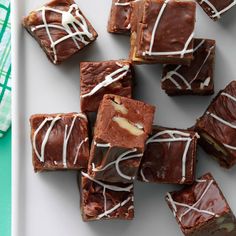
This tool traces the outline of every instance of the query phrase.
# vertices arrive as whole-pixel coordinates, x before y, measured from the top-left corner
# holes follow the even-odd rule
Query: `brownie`
[[[199,4],[211,19],[216,20],[220,19],[222,15],[223,14],[227,12],[230,9],[236,4],[236,1],[234,0],[197,0],[197,1]]]
[[[88,168],[90,176],[96,179],[109,182],[117,182],[128,183],[133,181],[138,171],[145,147],[145,143],[149,135],[151,134],[155,108],[142,102],[115,95],[105,95],[100,105],[94,131],[94,136],[91,149]]]
[[[196,13],[196,3],[192,0],[144,0],[133,6],[131,20],[131,42],[130,59],[135,63],[152,63],[175,64],[185,64],[189,65],[193,58],[193,40],[195,23]]]
[[[79,183],[80,193],[81,209],[82,217],[84,221],[90,221],[108,219],[133,220],[134,216],[134,207],[133,184],[129,184],[117,183],[114,184],[102,182],[94,179],[87,174],[82,171],[81,177]]]
[[[138,180],[145,182],[154,183],[182,184],[192,184],[195,179],[196,155],[197,144],[198,134],[195,132],[186,130],[165,128],[166,127],[153,126],[152,134],[146,143],[146,149],[144,153],[138,175]]]
[[[172,192],[167,194],[166,200],[178,223],[181,229],[185,236],[234,236],[236,235],[236,220],[225,198],[218,185],[214,179],[211,174],[207,173],[199,179],[191,186],[185,188],[179,191]]]
[[[97,33],[94,29],[90,23],[83,14],[76,3],[72,0],[54,0],[31,12],[28,16],[23,19],[23,25],[31,35],[35,38],[50,60],[52,62],[55,64],[59,64],[78,52],[86,46],[96,40],[97,36]]]
[[[87,118],[84,114],[80,113],[73,113],[63,114],[40,114],[32,115],[30,119],[32,148],[33,164],[35,172],[39,172],[47,170],[57,170],[72,169],[78,170],[83,168],[87,168],[89,156],[88,124]]]
[[[134,73],[133,68],[130,62],[123,60],[112,61],[90,62],[82,62],[80,65],[80,86],[81,110],[84,112],[96,112],[102,99],[105,94],[114,94],[130,98],[132,97],[132,89]]]
[[[223,90],[219,92],[219,93],[216,97],[211,103],[202,117],[198,119],[195,128],[201,137],[200,144],[206,152],[212,156],[218,161],[220,165],[226,168],[230,168],[236,164],[236,138],[235,140],[236,132],[236,81],[233,81]]]
[[[162,88],[170,96],[191,94],[192,95],[210,95],[214,93],[214,84],[213,80],[214,72],[215,48],[215,41],[208,39],[194,39],[194,59],[189,66],[179,65],[165,65],[163,69]]]
[[[108,25],[108,32],[113,33],[119,33],[121,34],[128,33],[130,32],[131,24],[130,26],[131,8],[131,2],[135,2],[140,0],[112,0],[112,4],[109,18]]]

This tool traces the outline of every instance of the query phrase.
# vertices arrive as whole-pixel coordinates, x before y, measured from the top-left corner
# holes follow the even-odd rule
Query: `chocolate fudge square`
[[[133,68],[130,62],[124,60],[120,60],[116,61],[115,60],[111,61],[91,62],[82,62],[80,65],[80,88],[81,110],[84,112],[96,112],[102,99],[105,94],[114,94],[130,98],[132,97],[132,92],[134,72]]]
[[[198,119],[195,128],[201,137],[200,144],[206,152],[213,156],[217,160],[221,166],[226,168],[230,168],[236,164],[236,106],[236,81],[233,81],[223,90],[219,92],[219,93],[216,97],[211,103],[202,117]]]
[[[135,63],[152,63],[175,64],[185,64],[189,65],[193,58],[193,40],[195,23],[196,13],[196,3],[192,0],[143,0],[136,10],[139,15],[137,18],[137,26],[132,26],[134,23],[133,19],[131,24],[132,30],[131,39],[131,46],[130,59]]]
[[[178,223],[182,231],[185,236],[230,236],[236,236],[236,222],[235,217],[232,212],[225,198],[218,185],[214,179],[211,174],[207,173],[199,179],[191,186],[183,189],[179,191],[172,192],[167,194],[166,200]]]
[[[80,113],[69,113],[67,114],[40,114],[32,115],[30,119],[31,129],[32,152],[33,156],[33,164],[35,172],[41,172],[47,170],[64,170],[68,169],[77,170],[84,168],[87,168],[89,155],[88,123],[87,118],[84,114]]]
[[[195,179],[196,157],[196,153],[198,134],[193,131],[173,129],[165,128],[166,127],[153,126],[152,134],[149,138],[146,143],[146,147],[139,171],[138,176],[138,180],[145,182],[152,183],[182,184],[192,184]]]
[[[227,12],[229,10],[235,5],[236,5],[236,1],[234,0],[197,0],[197,1],[199,4],[211,19],[216,20],[220,19],[222,15],[223,14]]]
[[[112,182],[118,182],[128,183],[133,181],[138,171],[145,147],[145,143],[149,135],[151,134],[155,108],[142,102],[115,95],[105,95],[100,105],[94,131],[94,137],[91,149],[88,168],[90,176],[101,181]]]
[[[29,15],[23,19],[23,25],[30,34],[37,40],[39,44],[46,54],[50,61],[55,64],[59,64],[81,50],[86,46],[96,40],[97,36],[97,33],[94,29],[90,23],[83,14],[76,3],[72,0],[54,0],[39,8],[29,13]]]
[[[115,33],[126,34],[130,32],[131,24],[130,26],[131,8],[131,2],[135,1],[136,3],[136,0],[112,0],[112,4],[109,18],[108,25],[108,32],[113,33]]]
[[[190,94],[193,95],[210,95],[214,93],[214,84],[213,80],[214,72],[215,50],[215,41],[208,39],[194,39],[194,59],[189,66],[179,65],[165,65],[163,69],[162,88],[169,96],[184,95]]]
[[[82,172],[81,177],[79,181],[81,208],[82,217],[84,221],[91,221],[109,219],[132,220],[134,217],[134,206],[133,183],[129,184],[117,183],[113,184],[100,181],[96,180],[91,177],[86,173]]]

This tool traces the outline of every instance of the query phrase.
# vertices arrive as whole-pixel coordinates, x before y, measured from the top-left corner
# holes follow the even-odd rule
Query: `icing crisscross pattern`
[[[202,0],[199,2],[201,6],[204,3],[208,5],[210,7],[212,15],[211,16],[212,18],[216,18],[220,19],[222,14],[229,10],[230,9],[235,5],[236,5],[236,0],[235,0],[230,4],[226,7],[220,10],[217,10],[216,6],[208,0]]]
[[[185,142],[186,144],[183,152],[182,159],[182,178],[181,182],[184,182],[186,179],[186,167],[187,155],[192,141],[194,137],[191,137],[191,134],[180,131],[174,130],[165,130],[157,133],[151,137],[147,140],[146,145],[150,144],[151,143],[168,143],[170,146],[172,142]],[[145,177],[143,169],[141,167],[140,173],[143,180],[143,181],[148,182],[149,182],[147,178]],[[170,137],[166,137],[167,134]]]
[[[107,199],[106,190],[110,190],[116,192],[124,192],[131,193],[131,192],[133,189],[133,184],[131,184],[126,187],[121,187],[113,185],[106,184],[98,180],[96,180],[87,174],[83,172],[81,172],[83,176],[87,178],[91,181],[103,187],[104,208],[104,212],[98,215],[97,218],[97,219],[101,219],[106,217],[109,218],[111,214],[121,207],[125,206],[128,203],[133,202],[133,197],[129,194],[127,194],[128,196],[125,200],[119,203],[112,207],[113,208],[108,209],[107,204]],[[133,208],[133,203],[132,205],[132,210]],[[128,208],[129,211],[131,208]]]
[[[164,82],[168,80],[172,82],[176,87],[176,88],[180,90],[185,88],[184,87],[180,85],[180,83],[176,80],[181,80],[184,83],[187,90],[192,90],[192,85],[196,80],[210,56],[215,47],[216,46],[212,46],[209,50],[206,56],[202,62],[203,63],[199,65],[199,69],[197,71],[195,75],[191,80],[192,81],[188,81],[188,79],[183,76],[179,71],[183,66],[181,65],[176,66],[176,67],[174,70],[170,71],[166,74],[162,80],[162,82]],[[211,78],[209,77],[207,77],[204,82],[200,83],[200,89],[203,89],[208,86],[211,80]],[[206,40],[202,40],[194,49],[193,51],[194,53],[198,50],[204,45],[205,41]],[[178,77],[175,79],[174,75],[175,76]]]
[[[90,164],[92,165],[92,171],[95,172],[101,172],[105,171],[113,166],[116,170],[117,174],[122,178],[130,181],[133,180],[134,180],[135,176],[129,176],[123,173],[120,167],[120,163],[124,161],[136,158],[141,158],[143,155],[143,153],[137,153],[137,150],[138,149],[134,148],[124,152],[117,157],[116,160],[109,163],[103,167],[101,168],[97,168],[94,163]],[[94,142],[94,145],[98,147],[105,148],[109,148],[110,146],[110,144],[101,144]]]
[[[217,217],[219,216],[215,213],[214,212],[203,209],[200,209],[199,205],[200,205],[203,199],[208,192],[214,182],[214,180],[209,180],[211,181],[205,180],[197,180],[197,182],[202,183],[207,183],[207,185],[203,192],[197,201],[192,205],[175,201],[173,199],[170,193],[167,193],[167,200],[170,204],[172,208],[174,216],[176,216],[179,220],[181,222],[184,216],[185,216],[191,212],[191,211],[195,211],[201,213]],[[186,211],[185,211],[179,215],[178,212],[178,208],[176,207],[186,208]]]
[[[57,51],[56,46],[61,43],[68,39],[72,39],[74,43],[79,50],[81,48],[80,44],[83,43],[82,44],[86,45],[90,43],[90,40],[93,40],[93,34],[89,32],[89,28],[85,18],[84,17],[80,12],[79,8],[77,4],[73,4],[69,7],[68,11],[64,11],[46,6],[45,6],[35,11],[40,12],[41,12],[43,24],[31,27],[31,31],[33,32],[40,29],[44,28],[46,30],[48,37],[50,41],[50,46],[53,50],[54,58],[53,62],[56,64],[58,60],[58,55]],[[61,15],[61,24],[55,23],[50,23],[50,25],[47,21],[47,17],[46,16],[47,12],[51,12],[56,13]],[[54,41],[51,33],[51,29],[58,29],[63,31],[68,34]],[[74,14],[73,16],[73,11],[75,12]]]

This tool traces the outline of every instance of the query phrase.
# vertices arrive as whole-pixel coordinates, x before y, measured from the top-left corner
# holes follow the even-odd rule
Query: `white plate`
[[[59,66],[51,64],[35,41],[21,26],[21,18],[30,11],[42,5],[46,1],[12,0],[12,20],[13,30],[12,40],[13,54],[13,76],[14,80],[13,113],[12,202],[12,236],[76,236],[80,235],[93,236],[118,236],[122,235],[137,236],[149,235],[172,236],[182,235],[173,217],[164,200],[165,191],[174,190],[179,187],[173,186],[145,184],[137,183],[135,187],[135,220],[130,222],[112,221],[85,223],[81,220],[79,205],[79,194],[76,181],[76,172],[57,172],[38,174],[34,174],[31,162],[31,148],[29,135],[30,131],[28,119],[32,113],[46,113],[79,111],[79,60],[100,60],[126,58],[129,50],[129,37],[107,34],[106,28],[111,2],[106,0],[80,0],[78,4],[97,30],[99,34],[97,42],[74,58]],[[196,118],[203,114],[212,97],[183,97],[169,98],[160,88],[161,67],[157,65],[150,66],[144,65],[136,67],[137,77],[136,98],[157,105],[156,123],[164,126],[186,128],[192,126]],[[197,20],[196,37],[209,37],[217,40],[217,51],[215,81],[216,91],[224,87],[227,83],[236,78],[235,62],[236,54],[236,7],[223,17],[222,22],[212,22],[199,7]],[[235,187],[236,169],[229,171],[222,169],[202,151],[198,151],[199,163],[197,167],[198,176],[208,171],[212,172],[219,183],[232,208],[236,213]]]

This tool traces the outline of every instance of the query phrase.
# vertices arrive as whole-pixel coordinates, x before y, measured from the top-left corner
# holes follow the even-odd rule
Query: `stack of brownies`
[[[81,197],[81,213],[84,221],[104,219],[120,219],[129,220],[134,218],[134,201],[133,184],[135,180],[143,182],[188,185],[179,191],[167,193],[166,200],[184,234],[197,236],[214,235],[218,236],[227,235],[231,236],[236,235],[236,219],[212,175],[209,173],[196,180],[195,175],[198,143],[224,167],[230,168],[236,164],[236,81],[232,82],[216,96],[204,114],[191,129],[176,129],[153,125],[155,107],[133,99],[134,65],[159,63],[163,64],[162,88],[169,95],[209,95],[214,93],[213,75],[214,68],[215,40],[194,38],[194,30],[196,14],[196,1],[189,0],[113,0],[107,31],[114,33],[130,34],[131,44],[129,59],[94,62],[80,62],[80,99],[81,113],[40,114],[32,115],[30,119],[33,156],[33,164],[35,172],[58,170],[79,170],[79,182]],[[38,42],[53,63],[58,65],[94,41],[99,36],[73,0],[54,0],[29,14],[23,21],[23,25]],[[228,1],[198,0],[200,4],[212,19],[216,20],[226,11],[236,4],[234,0]],[[97,113],[95,125],[90,120],[90,113]]]

